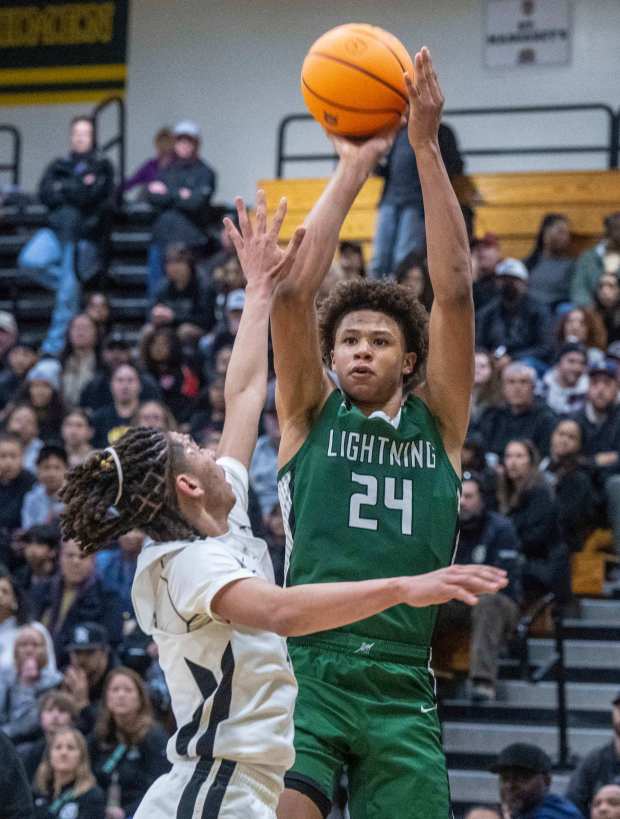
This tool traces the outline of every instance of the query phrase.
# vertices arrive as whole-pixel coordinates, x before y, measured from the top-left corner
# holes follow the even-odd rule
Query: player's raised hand
[[[239,231],[227,216],[224,223],[228,235],[236,251],[249,288],[257,286],[265,287],[271,292],[290,272],[305,233],[305,227],[297,228],[286,249],[279,248],[278,241],[281,227],[287,211],[287,203],[284,196],[280,201],[277,211],[269,227],[267,223],[267,209],[264,191],[259,189],[257,197],[255,226],[251,223],[244,200],[240,197],[234,199],[239,219]]]
[[[456,565],[425,574],[404,579],[404,602],[413,607],[423,607],[445,603],[451,600],[459,600],[471,606],[476,605],[480,595],[498,592],[508,584],[507,575],[504,570],[484,565]]]
[[[406,72],[404,76],[409,96],[409,110],[408,131],[409,141],[414,151],[437,141],[439,127],[444,101],[444,97],[433,66],[430,51],[424,46],[415,56],[414,61],[415,77],[411,78]]]

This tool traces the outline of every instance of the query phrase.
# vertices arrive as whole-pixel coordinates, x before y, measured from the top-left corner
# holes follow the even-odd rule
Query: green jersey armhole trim
[[[458,474],[448,456],[439,428],[436,416],[431,411],[427,404],[419,395],[411,394],[407,400],[416,401],[420,403],[431,421],[434,428],[437,439],[441,446],[441,455],[454,479],[458,490],[460,490],[462,486],[462,479]]]
[[[332,402],[340,404],[343,399],[343,394],[340,389],[335,388],[325,402],[322,409],[305,439],[303,443],[296,453],[292,456],[288,462],[278,470],[277,479],[279,482],[293,468],[295,464],[302,456],[305,451],[309,446],[315,428],[319,423],[325,413],[330,410]]]

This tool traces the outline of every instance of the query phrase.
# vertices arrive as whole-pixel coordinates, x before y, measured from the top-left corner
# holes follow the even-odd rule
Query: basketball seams
[[[340,64],[357,71],[372,79],[390,90],[402,99],[404,103],[408,103],[408,98],[397,88],[387,81],[368,70],[360,66],[338,57],[319,51],[311,50],[308,56],[320,57]]]
[[[407,71],[409,69],[403,63],[395,50],[390,46],[388,42],[372,31],[361,27],[356,27],[350,24],[349,29],[361,35],[367,36],[382,44],[395,58],[403,72]]]
[[[342,103],[331,100],[319,94],[310,86],[302,75],[301,79],[302,83],[307,90],[320,101],[333,106],[337,109],[354,113],[373,114],[378,114],[387,113],[394,114],[400,117],[402,112],[398,109],[394,108],[379,108],[373,109],[353,107],[343,105]]]

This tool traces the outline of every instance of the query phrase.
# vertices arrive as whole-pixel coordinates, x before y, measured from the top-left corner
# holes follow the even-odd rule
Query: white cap
[[[495,269],[495,276],[506,276],[516,278],[521,280],[527,282],[529,278],[528,270],[522,262],[513,258],[506,258],[497,265]]]
[[[190,120],[182,120],[175,125],[173,132],[175,137],[187,136],[199,142],[201,138],[201,132],[199,126],[194,122]]]
[[[232,291],[228,294],[226,302],[226,311],[242,311],[245,304],[245,291],[242,289],[239,289]]]

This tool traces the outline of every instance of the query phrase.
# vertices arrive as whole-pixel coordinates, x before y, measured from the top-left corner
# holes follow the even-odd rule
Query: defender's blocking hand
[[[228,217],[223,220],[228,235],[237,253],[244,274],[249,286],[259,285],[268,287],[271,292],[290,272],[305,233],[305,227],[297,228],[286,249],[279,248],[278,241],[281,227],[287,211],[286,197],[281,199],[276,213],[269,228],[267,226],[267,209],[264,191],[260,189],[257,193],[256,218],[254,228],[249,218],[244,200],[240,197],[235,198],[240,230],[237,229]]]
[[[430,52],[428,48],[424,47],[415,55],[414,63],[415,75],[412,79],[406,72],[404,76],[409,96],[409,109],[408,134],[410,143],[414,151],[437,142],[439,126],[444,102],[444,97],[433,66]]]

